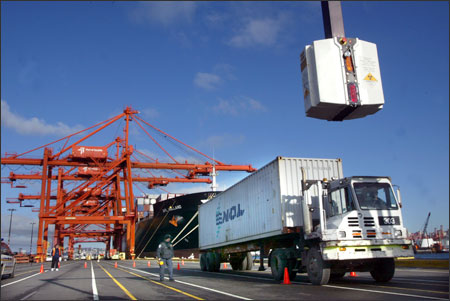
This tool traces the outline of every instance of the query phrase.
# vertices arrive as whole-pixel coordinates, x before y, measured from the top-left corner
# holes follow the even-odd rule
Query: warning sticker
[[[370,73],[368,73],[366,77],[365,76],[364,80],[371,81],[377,81],[377,79]]]

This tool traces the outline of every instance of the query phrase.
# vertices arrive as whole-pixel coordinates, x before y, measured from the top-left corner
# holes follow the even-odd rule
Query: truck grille
[[[348,217],[348,226],[351,227],[359,227],[359,222],[358,217]]]
[[[352,238],[362,238],[362,235],[361,230],[353,230],[352,236],[354,237]]]
[[[364,226],[367,227],[374,227],[375,225],[374,218],[372,217],[364,217]]]
[[[367,238],[376,238],[376,231],[374,230],[367,230],[366,232]]]

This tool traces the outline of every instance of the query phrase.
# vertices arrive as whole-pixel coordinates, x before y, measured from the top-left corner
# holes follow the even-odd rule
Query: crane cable
[[[198,210],[189,221],[184,227],[176,236],[172,241],[173,244],[175,241],[181,234],[189,225],[198,214]]]
[[[186,237],[200,226],[199,225],[198,223],[193,229],[190,230],[192,231],[190,231],[177,242],[174,244],[172,245],[174,246],[184,239]]]

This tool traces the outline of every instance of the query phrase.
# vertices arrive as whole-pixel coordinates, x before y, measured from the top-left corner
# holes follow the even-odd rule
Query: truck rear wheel
[[[379,259],[375,262],[374,267],[370,272],[373,278],[376,282],[386,282],[390,281],[393,277],[395,272],[395,262],[393,258],[382,258],[384,259]]]
[[[321,254],[315,246],[308,251],[307,260],[307,271],[309,279],[313,285],[322,285],[327,284],[330,278],[330,268],[327,263],[323,261]]]
[[[271,254],[270,259],[270,263],[272,275],[275,280],[278,281],[282,280],[284,275],[284,268],[287,267],[287,261],[286,256],[281,252],[277,252],[276,250]]]
[[[207,270],[210,272],[216,272],[220,270],[220,255],[214,252],[208,252],[206,255],[206,262]]]
[[[207,253],[202,253],[204,254],[200,254],[200,267],[202,271],[207,271],[207,264],[206,257]]]
[[[252,270],[253,266],[253,258],[251,254],[251,252],[247,252],[246,256],[243,262],[243,268],[246,270]]]

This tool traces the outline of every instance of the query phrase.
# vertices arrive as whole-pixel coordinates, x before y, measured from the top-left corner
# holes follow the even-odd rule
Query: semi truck
[[[253,265],[252,251],[260,251],[260,262],[266,256],[274,279],[280,281],[284,276],[285,267],[291,280],[295,279],[297,273],[307,273],[310,282],[315,285],[323,285],[328,283],[330,279],[339,279],[349,272],[369,272],[376,282],[385,282],[391,280],[395,272],[395,258],[414,256],[411,241],[407,239],[407,230],[404,226],[401,209],[402,205],[399,188],[395,194],[390,178],[383,176],[343,176],[342,159],[322,159],[277,157],[277,158],[199,207],[199,234],[200,266],[202,271],[218,272],[222,262],[229,262],[233,270],[251,270]]]

